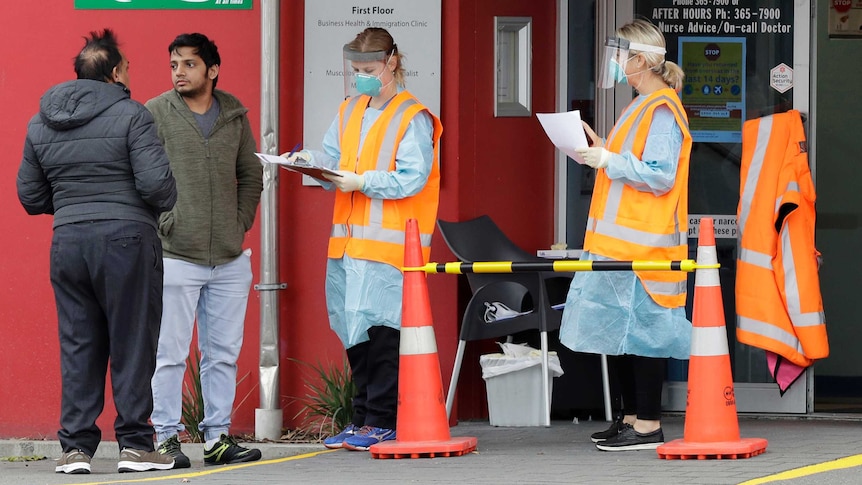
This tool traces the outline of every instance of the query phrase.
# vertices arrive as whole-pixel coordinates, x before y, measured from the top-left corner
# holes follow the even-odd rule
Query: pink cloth
[[[806,367],[802,367],[791,362],[772,352],[766,351],[767,364],[770,372],[779,387],[782,396],[787,390],[805,371]]]

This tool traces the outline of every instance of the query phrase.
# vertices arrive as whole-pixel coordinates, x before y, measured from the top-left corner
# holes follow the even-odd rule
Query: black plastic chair
[[[447,416],[451,415],[455,391],[467,341],[495,339],[530,330],[537,330],[540,334],[542,358],[542,370],[543,408],[546,426],[550,426],[550,400],[547,333],[560,328],[562,310],[553,309],[551,301],[563,304],[572,275],[550,272],[497,273],[467,273],[467,279],[473,295],[464,313],[455,362],[447,396],[446,406]],[[493,261],[544,262],[548,260],[529,254],[512,242],[486,214],[477,218],[462,222],[449,222],[438,219],[438,227],[446,243],[454,255],[462,262]],[[510,309],[523,314],[513,317],[486,322],[486,312],[494,312],[485,305],[500,302]]]

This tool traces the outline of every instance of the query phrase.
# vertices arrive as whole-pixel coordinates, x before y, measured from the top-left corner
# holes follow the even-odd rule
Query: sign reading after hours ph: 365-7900
[[[741,36],[757,34],[792,34],[793,21],[791,11],[782,10],[777,2],[758,2],[734,0],[647,0],[639,2],[639,10],[649,12],[649,18],[666,34],[689,35],[718,35]],[[753,6],[757,2],[765,5]]]

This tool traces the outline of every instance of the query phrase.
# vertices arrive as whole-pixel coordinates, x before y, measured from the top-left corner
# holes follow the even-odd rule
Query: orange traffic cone
[[[396,425],[397,435],[396,440],[382,442],[369,447],[372,458],[409,458],[461,456],[474,450],[477,445],[477,437],[451,437],[446,413],[441,374],[433,326],[425,273],[421,271],[405,271],[403,282],[402,324],[401,329],[397,420]],[[404,266],[410,268],[422,267],[424,263],[417,220],[409,219],[406,226]]]
[[[669,442],[658,447],[657,452],[661,459],[725,459],[747,458],[764,453],[768,440],[759,438],[741,439],[739,429],[729,355],[718,269],[696,269],[693,309],[693,323],[684,434],[684,439]],[[712,218],[701,218],[697,257],[697,265],[717,265],[717,260]]]

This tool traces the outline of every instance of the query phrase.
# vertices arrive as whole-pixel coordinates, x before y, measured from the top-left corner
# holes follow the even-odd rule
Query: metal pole
[[[609,372],[607,359],[607,355],[601,353],[601,368],[603,391],[604,407],[605,411],[606,421],[613,421],[613,416],[609,383]]]
[[[259,373],[260,407],[255,410],[255,438],[276,440],[282,437],[283,414],[280,404],[279,370],[280,356],[279,348],[278,291],[286,288],[286,284],[278,282],[278,185],[279,177],[277,165],[265,164],[263,168],[263,191],[261,197],[261,280],[254,288],[261,293]],[[279,95],[278,86],[279,56],[279,0],[261,0],[261,131],[260,152],[268,154],[278,154],[278,117]]]

